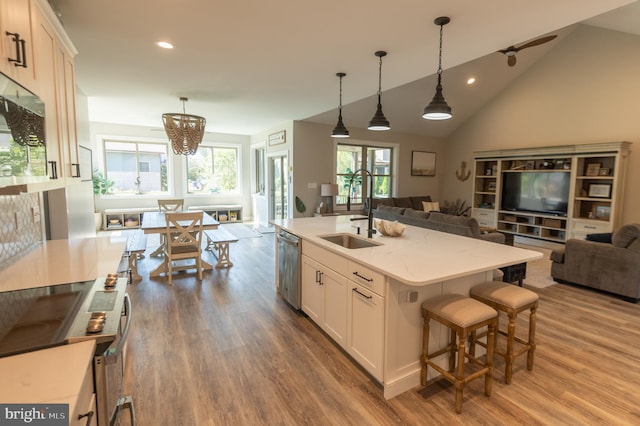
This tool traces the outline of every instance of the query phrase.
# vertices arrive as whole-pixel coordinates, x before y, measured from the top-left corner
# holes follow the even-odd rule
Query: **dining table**
[[[141,228],[145,234],[166,234],[171,231],[167,229],[167,224],[165,216],[165,212],[159,211],[152,211],[143,213]],[[204,211],[203,214],[203,231],[217,229],[220,223]],[[168,269],[167,261],[166,259],[148,275],[151,277],[156,277],[163,273],[167,273]],[[155,251],[151,253],[151,256],[159,256],[163,254],[164,248],[161,244]],[[202,259],[203,270],[212,270],[214,266]],[[168,239],[160,239],[165,241]]]

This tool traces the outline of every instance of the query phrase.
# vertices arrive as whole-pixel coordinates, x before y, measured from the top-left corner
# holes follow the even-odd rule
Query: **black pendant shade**
[[[335,138],[349,138],[349,132],[345,126],[342,119],[342,78],[347,74],[340,72],[335,74],[340,78],[339,102],[339,110],[338,121],[335,127],[332,132],[331,136]]]
[[[447,104],[442,92],[442,86],[441,82],[442,74],[442,50],[443,26],[450,22],[450,17],[438,17],[433,22],[440,27],[439,63],[437,72],[438,76],[438,80],[436,88],[436,92],[432,100],[427,107],[424,108],[423,118],[431,120],[444,120],[452,117],[452,112],[451,107]]]
[[[386,56],[388,52],[382,51],[378,51],[374,53],[379,59],[379,85],[377,95],[378,93],[378,101],[376,113],[369,123],[368,128],[369,130],[382,131],[390,129],[390,124],[384,115],[382,110],[381,99],[381,79],[382,57]]]

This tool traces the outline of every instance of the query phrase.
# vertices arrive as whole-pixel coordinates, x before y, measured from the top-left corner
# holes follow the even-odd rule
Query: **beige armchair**
[[[620,295],[626,300],[636,302],[640,299],[640,224],[629,224],[621,227],[612,234],[612,243],[606,243],[575,239],[571,239],[566,242],[564,249],[554,250],[550,256],[551,262],[551,276],[555,281],[577,284]]]
[[[203,211],[197,212],[169,212],[165,214],[166,220],[166,243],[164,246],[164,255],[169,285],[172,285],[172,275],[174,271],[197,269],[198,275],[198,279],[202,281],[202,273],[203,269],[202,258]],[[194,263],[184,265],[174,266],[174,261],[194,259]]]

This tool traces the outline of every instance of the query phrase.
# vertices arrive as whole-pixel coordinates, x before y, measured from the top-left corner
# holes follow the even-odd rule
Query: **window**
[[[187,156],[187,174],[188,186],[187,193],[192,194],[217,193],[229,193],[238,191],[239,161],[239,147],[205,146],[201,145],[195,154]]]
[[[255,168],[255,191],[261,195],[265,195],[265,151],[266,151],[264,147],[261,147],[254,150],[255,162],[254,164]]]
[[[151,193],[168,193],[167,144],[163,143],[111,141],[105,139],[104,146],[105,152],[106,178],[115,182],[110,193],[116,195]]]
[[[373,196],[379,198],[390,198],[393,179],[392,166],[393,148],[362,145],[338,144],[336,155],[336,179],[339,189],[339,193],[336,204],[346,204],[348,195],[354,204],[363,204],[363,194],[368,195],[369,180],[364,172],[358,172],[351,182],[354,171],[364,169],[369,171],[373,177]]]

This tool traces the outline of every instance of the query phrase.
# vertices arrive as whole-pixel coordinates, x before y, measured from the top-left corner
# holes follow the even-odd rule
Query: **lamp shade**
[[[330,184],[326,183],[328,184],[321,184],[321,196],[334,196],[338,195],[338,185],[336,184]]]

